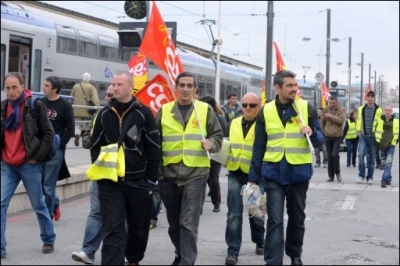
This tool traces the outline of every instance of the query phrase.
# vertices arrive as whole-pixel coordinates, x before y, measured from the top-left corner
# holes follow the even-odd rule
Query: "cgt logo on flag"
[[[154,78],[147,83],[144,87],[135,94],[135,97],[142,103],[150,108],[154,116],[155,116],[162,104],[175,100],[174,99],[173,91],[169,88],[167,80],[161,75],[157,74]]]

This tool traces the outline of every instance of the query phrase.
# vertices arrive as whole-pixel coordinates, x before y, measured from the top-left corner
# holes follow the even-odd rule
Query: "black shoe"
[[[51,244],[44,244],[42,248],[42,252],[45,254],[53,253],[54,249],[54,246]]]
[[[80,135],[76,134],[75,137],[74,143],[77,148],[79,145],[79,143]]]
[[[215,204],[217,205],[214,205],[213,213],[214,212],[220,212],[220,208],[219,205]]]
[[[263,244],[256,244],[255,254],[256,253],[258,255],[264,255],[264,248]]]
[[[384,188],[387,186],[386,182],[384,181],[381,182],[381,187]]]
[[[316,168],[320,168],[321,165],[320,164],[316,164],[315,167]]]
[[[176,254],[175,253],[175,258],[172,264],[170,265],[179,265],[180,259],[181,259],[180,255]]]
[[[328,182],[333,182],[334,180],[334,178],[330,178],[330,176],[327,181]]]
[[[225,265],[236,265],[238,256],[236,255],[228,255],[225,260]]]
[[[303,265],[303,264],[300,257],[292,257],[291,260],[292,260],[291,265]]]

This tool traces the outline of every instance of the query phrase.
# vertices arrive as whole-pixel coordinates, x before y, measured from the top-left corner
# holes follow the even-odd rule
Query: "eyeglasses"
[[[111,93],[106,93],[105,96],[111,98],[115,95]]]
[[[184,88],[185,86],[190,89],[192,89],[194,86],[194,84],[179,83],[178,86],[180,88]]]
[[[255,103],[242,103],[242,107],[245,108],[247,108],[249,106],[251,108],[255,108],[259,105]]]

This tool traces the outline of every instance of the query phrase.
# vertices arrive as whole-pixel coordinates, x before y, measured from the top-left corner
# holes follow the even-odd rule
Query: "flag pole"
[[[294,103],[295,103],[298,114],[299,117],[301,122],[302,126],[306,126],[304,122],[304,120],[299,107],[296,99],[295,98]],[[308,134],[305,134],[307,139],[310,150],[310,151],[313,155],[315,153],[314,148],[311,142],[310,138]]]
[[[201,126],[201,122],[199,118],[195,103],[195,102],[194,98],[192,101],[195,113],[196,118],[199,124],[200,132],[201,130],[202,139],[205,140],[205,136],[203,130]],[[211,158],[210,154],[208,150],[206,150],[208,158],[211,160]]]

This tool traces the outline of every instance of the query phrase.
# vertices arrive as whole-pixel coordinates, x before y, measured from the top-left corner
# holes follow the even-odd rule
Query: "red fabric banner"
[[[273,42],[274,48],[275,46],[276,56],[276,72],[278,72],[282,70],[286,70],[286,66],[285,65],[282,57],[278,47],[276,43],[277,42]]]
[[[174,87],[175,81],[178,74],[184,71],[183,67],[174,44],[169,34],[169,32],[157,7],[155,1],[152,1],[152,8],[150,17],[148,25],[139,50],[154,62],[158,66],[165,72],[167,73],[171,82]]]
[[[366,88],[365,89],[364,101],[367,101],[367,96],[368,92],[372,91],[372,89],[370,85],[371,84],[367,84]]]
[[[147,60],[145,55],[141,53],[139,53],[134,56],[131,59],[128,63],[129,71],[131,74],[133,78],[133,92],[135,93],[141,89],[145,85],[148,80]]]
[[[328,102],[331,96],[329,88],[326,86],[325,82],[322,82],[321,89],[321,107],[324,108],[327,106],[327,102]]]
[[[171,90],[165,77],[158,73],[154,78],[149,81],[144,87],[135,94],[135,97],[143,104],[149,107],[155,116],[158,110],[162,104],[167,103],[174,100],[174,94],[175,90]]]

